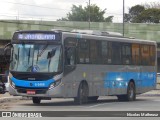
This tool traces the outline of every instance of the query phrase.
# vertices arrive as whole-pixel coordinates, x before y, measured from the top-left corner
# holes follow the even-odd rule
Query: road
[[[45,100],[39,105],[34,105],[31,100],[18,100],[16,101],[3,103],[3,105],[0,109],[2,111],[35,111],[33,112],[42,111],[160,111],[160,96],[138,96],[136,101],[130,102],[119,102],[116,97],[110,97],[106,96],[108,97],[100,97],[98,101],[87,104],[81,105],[76,105],[73,103],[73,99],[59,99]],[[100,119],[104,120],[109,119],[113,119],[113,120],[117,119],[121,120],[130,119],[130,117],[107,117],[108,118],[100,117],[101,118],[95,117],[75,117],[76,115],[74,117],[74,119],[81,120],[81,119],[86,120],[95,120]],[[151,118],[152,117],[145,118],[147,117],[135,117],[131,120],[143,119],[147,120],[146,119],[150,120]],[[56,119],[61,120],[61,119],[68,120],[72,120],[71,117],[56,117]],[[156,120],[160,119],[158,117],[154,117],[153,120],[156,119]],[[42,117],[42,118],[39,119],[45,120],[47,119]],[[50,117],[46,118],[49,119],[53,119]],[[15,120],[17,119],[16,117]]]

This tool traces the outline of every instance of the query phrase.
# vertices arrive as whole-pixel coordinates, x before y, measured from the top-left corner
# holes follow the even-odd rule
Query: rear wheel
[[[134,101],[136,98],[136,93],[135,84],[132,82],[131,81],[128,85],[127,90],[127,94],[125,95],[119,95],[117,96],[119,101]]]
[[[89,91],[88,93],[89,89],[88,91],[88,85],[86,83],[82,82],[79,86],[78,93],[76,98],[74,98],[74,101],[75,103],[80,105],[88,102],[88,95]]]
[[[41,100],[39,97],[33,97],[32,100],[34,104],[40,104]]]
[[[136,95],[135,84],[132,82],[130,82],[127,89],[127,100],[130,101],[134,101],[136,99]]]

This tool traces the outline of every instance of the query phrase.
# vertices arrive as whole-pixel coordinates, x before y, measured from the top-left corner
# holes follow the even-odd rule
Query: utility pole
[[[90,29],[90,0],[89,1],[89,31]]]
[[[124,22],[124,18],[125,6],[125,1],[123,0],[123,37],[124,35],[125,30],[124,32],[125,28],[124,30],[125,25]]]

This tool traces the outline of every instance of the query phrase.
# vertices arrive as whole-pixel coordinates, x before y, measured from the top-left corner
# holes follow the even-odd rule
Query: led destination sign
[[[32,33],[24,33],[22,34],[18,34],[17,38],[20,40],[56,40],[56,35],[54,34],[50,34],[36,33],[32,34],[34,33],[30,34]]]
[[[29,40],[55,40],[55,35],[53,34],[18,34],[18,39]]]

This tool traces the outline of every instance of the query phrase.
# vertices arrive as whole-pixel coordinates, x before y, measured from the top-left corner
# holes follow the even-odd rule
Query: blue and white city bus
[[[11,52],[9,74],[8,78],[10,83],[9,88],[9,94],[16,96],[25,96],[32,97],[33,103],[38,104],[44,99],[59,98],[74,98],[75,103],[82,104],[92,100],[96,101],[99,96],[117,96],[118,100],[132,101],[136,99],[136,94],[140,94],[156,88],[156,42],[147,40],[132,39],[123,37],[122,36],[110,34],[106,32],[99,32],[99,34],[92,34],[76,32],[70,32],[64,31],[52,30],[50,31],[19,31],[15,32],[11,41],[11,44],[7,45],[11,47]]]

